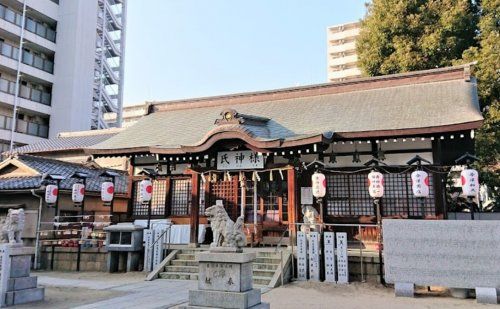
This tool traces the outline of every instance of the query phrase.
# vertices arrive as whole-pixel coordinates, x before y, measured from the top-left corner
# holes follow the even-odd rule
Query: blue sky
[[[125,105],[137,104],[147,100],[168,100],[270,89],[326,82],[326,26],[357,20],[363,17],[365,11],[364,0],[164,0],[130,0],[128,4],[127,34],[125,66],[125,84],[124,101]]]

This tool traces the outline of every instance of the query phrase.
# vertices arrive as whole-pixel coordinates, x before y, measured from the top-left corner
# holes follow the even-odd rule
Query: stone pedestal
[[[35,249],[32,247],[24,247],[21,245],[0,245],[0,253],[2,256],[0,280],[1,294],[2,299],[1,306],[7,306],[27,303],[44,300],[44,287],[37,287],[37,276],[30,276],[31,258]]]
[[[261,303],[261,293],[260,289],[253,289],[253,280],[252,263],[256,256],[255,253],[245,253],[232,251],[228,252],[222,249],[218,248],[207,252],[202,252],[197,255],[197,259],[199,262],[199,275],[198,290],[189,290],[189,305],[182,308],[238,308],[244,309],[249,308],[270,308],[269,303]]]

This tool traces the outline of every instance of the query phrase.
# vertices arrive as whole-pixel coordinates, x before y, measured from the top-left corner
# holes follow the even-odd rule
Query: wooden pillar
[[[133,162],[134,160],[132,156],[129,160],[128,165],[128,172],[127,195],[128,199],[127,212],[127,219],[131,221],[132,221],[134,202],[135,195],[134,192],[134,166]]]
[[[443,219],[447,219],[446,191],[446,175],[434,173],[433,176],[433,185],[435,202],[436,214],[439,217],[441,214]],[[442,155],[443,149],[441,140],[438,138],[432,141],[432,145],[433,165],[439,165],[443,164],[442,159]]]
[[[294,168],[290,168],[292,169],[287,170],[287,174],[288,196],[288,218],[290,233],[294,235],[296,230],[297,216],[297,206],[296,199],[297,195],[296,180],[296,173]]]
[[[193,171],[187,171],[192,175],[191,182],[191,197],[190,220],[190,247],[199,247],[198,240],[199,218],[199,174]]]

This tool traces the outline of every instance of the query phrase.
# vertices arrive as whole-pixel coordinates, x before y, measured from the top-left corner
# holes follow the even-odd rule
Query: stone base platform
[[[247,308],[249,309],[269,309],[271,304],[262,302],[260,304],[250,307]],[[198,306],[194,306],[189,305],[185,306],[181,306],[178,308],[185,309],[214,309],[214,307]]]
[[[189,291],[189,295],[190,305],[197,306],[204,306],[222,308],[250,308],[261,303],[261,291],[258,289],[253,289],[245,292],[230,292],[222,291],[200,290],[193,290]]]
[[[5,302],[7,306],[22,304],[34,302],[44,300],[44,295],[45,289],[42,287],[37,287],[33,288],[14,291],[7,292],[5,298],[6,296]]]
[[[13,245],[5,244],[0,247],[0,252],[2,256],[0,283],[2,301],[2,305],[8,306],[22,304],[44,300],[45,290],[43,287],[37,287],[37,276],[30,276],[31,261],[31,257],[34,253],[34,247],[25,247],[21,245]]]
[[[269,304],[261,302],[261,293],[260,289],[253,289],[252,272],[252,262],[256,257],[255,253],[242,253],[240,249],[229,250],[226,248],[210,248],[210,252],[200,252],[196,258],[199,262],[198,290],[189,290],[189,304],[180,308],[213,308],[234,309],[261,308],[270,308]]]

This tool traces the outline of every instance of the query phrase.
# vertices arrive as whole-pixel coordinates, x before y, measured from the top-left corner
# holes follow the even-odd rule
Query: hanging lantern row
[[[85,197],[85,185],[82,183],[75,183],[72,187],[71,194],[71,198],[73,203],[77,204],[81,204]],[[113,199],[115,190],[113,182],[103,182],[101,185],[101,200],[106,203],[110,203]],[[58,199],[59,190],[57,185],[53,184],[47,184],[45,190],[45,202],[50,205],[55,205]],[[141,194],[143,202],[147,202],[151,199],[152,191],[152,184],[150,180],[145,180],[141,185]]]
[[[428,173],[422,170],[418,170],[411,173],[412,186],[412,190],[415,197],[420,197],[422,198],[429,197],[430,193],[430,181]],[[478,194],[479,190],[478,172],[473,169],[466,169],[461,172],[461,183],[463,194],[469,197],[473,197]],[[375,198],[381,198],[384,194],[384,178],[383,174],[377,171],[371,171],[368,175],[368,189],[370,197]],[[312,188],[313,196],[317,198],[323,198],[326,194],[326,179],[324,174],[316,172],[312,176]]]

